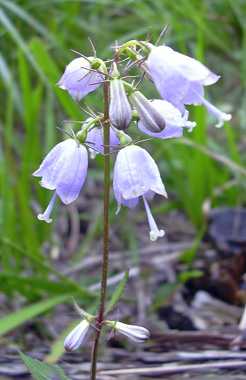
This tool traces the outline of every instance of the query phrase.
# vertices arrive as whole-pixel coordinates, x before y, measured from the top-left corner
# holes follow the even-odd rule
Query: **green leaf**
[[[182,287],[182,285],[177,282],[171,282],[165,284],[158,289],[155,295],[154,302],[153,306],[155,310],[156,310],[168,302],[176,291]]]
[[[52,308],[56,305],[64,302],[71,298],[71,293],[51,298],[43,301],[38,302],[30,306],[28,306],[1,319],[0,322],[0,336],[10,331],[23,323],[29,319],[33,318],[42,313],[43,313]],[[76,293],[77,296],[80,293]]]
[[[51,266],[42,261],[41,262],[42,258],[35,254],[35,255],[17,245],[17,244],[11,241],[7,238],[3,237],[0,236],[0,243],[6,245],[12,249],[17,251],[17,252],[31,260],[33,263],[37,264],[39,268],[43,268],[49,272],[53,273],[60,279],[65,283],[69,284],[75,287],[80,291],[80,295],[82,295],[85,297],[97,298],[98,294],[95,292],[91,292],[78,283],[74,282],[73,280],[66,276],[61,273],[57,270]]]
[[[0,289],[6,288],[15,292],[18,288],[18,293],[22,293],[23,288],[25,291],[44,290],[50,293],[57,294],[63,294],[71,292],[78,291],[78,289],[75,284],[70,284],[54,281],[49,281],[41,278],[27,277],[22,277],[7,273],[0,273]],[[89,291],[88,294],[89,297]]]
[[[185,283],[189,280],[193,278],[198,278],[203,276],[204,274],[205,273],[201,270],[191,270],[187,271],[183,271],[182,273],[180,273],[178,277],[180,282]]]
[[[36,60],[25,40],[19,32],[12,21],[9,18],[2,8],[0,8],[0,22],[8,32],[12,38],[25,54],[29,62],[33,67],[38,75],[40,79],[43,83],[48,84],[47,79],[44,74],[42,70]]]
[[[192,244],[189,248],[184,251],[179,259],[180,262],[184,262],[185,263],[190,267],[195,257],[198,250],[199,244],[200,244],[203,237],[206,229],[207,227],[208,226],[204,225],[197,234]]]
[[[71,380],[66,377],[62,368],[57,365],[50,364],[48,363],[44,363],[36,359],[27,356],[20,352],[20,355],[23,361],[30,372],[36,380]]]
[[[58,339],[57,339],[53,342],[51,346],[51,350],[49,354],[45,357],[45,361],[51,363],[53,363],[59,360],[64,353],[65,352],[64,343],[65,340],[69,333],[81,322],[81,318],[79,319],[78,319],[69,325],[61,334]]]
[[[121,296],[125,288],[126,283],[128,279],[129,273],[129,269],[128,269],[125,274],[123,278],[118,286],[115,291],[111,299],[105,312],[105,315],[113,308]]]

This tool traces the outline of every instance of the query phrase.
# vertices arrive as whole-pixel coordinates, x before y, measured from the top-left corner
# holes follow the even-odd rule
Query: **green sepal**
[[[72,296],[72,298],[74,305],[75,310],[77,311],[80,316],[85,318],[86,319],[90,321],[96,317],[88,313],[83,309],[79,307],[74,298]]]
[[[97,69],[101,66],[101,62],[96,58],[94,60],[90,62],[90,65],[92,69]]]
[[[82,144],[86,141],[87,135],[87,130],[81,130],[77,132],[75,138],[76,136],[76,140],[81,144]]]
[[[126,145],[128,145],[132,142],[132,138],[128,135],[123,132],[124,131],[118,130],[119,134],[120,146],[123,147]]]

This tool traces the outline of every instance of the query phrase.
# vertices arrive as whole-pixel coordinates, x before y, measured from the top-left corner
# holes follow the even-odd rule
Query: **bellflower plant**
[[[166,45],[155,47],[151,44],[149,46],[151,51],[147,61],[155,85],[162,98],[170,102],[183,111],[184,111],[184,104],[191,104],[198,105],[203,104],[218,120],[217,128],[222,127],[224,122],[231,120],[231,115],[222,112],[204,98],[204,91],[203,86],[208,86],[217,82],[220,77],[209,70],[208,68],[198,61],[194,59],[175,51]]]
[[[93,316],[76,306],[77,310],[83,319],[70,333],[65,340],[65,348],[70,351],[76,350],[82,343],[90,325],[94,330],[94,335],[91,359],[91,380],[96,380],[97,355],[100,336],[103,327],[110,326],[136,342],[141,343],[150,337],[149,331],[143,327],[107,320],[107,314],[115,305],[122,293],[127,280],[127,272],[105,309],[106,298],[109,250],[109,204],[110,182],[110,160],[112,155],[116,155],[113,177],[113,189],[118,206],[117,215],[122,205],[134,210],[141,196],[145,208],[150,229],[150,240],[154,241],[164,236],[164,230],[158,228],[149,206],[155,194],[168,198],[157,164],[146,150],[138,145],[145,142],[139,135],[139,130],[154,138],[167,139],[181,137],[186,129],[191,132],[196,123],[188,120],[189,113],[185,109],[185,104],[204,105],[218,120],[217,127],[222,126],[224,121],[230,120],[231,115],[223,113],[205,99],[203,86],[213,85],[220,78],[198,61],[177,52],[166,46],[154,46],[147,41],[131,40],[122,45],[113,47],[114,57],[105,61],[96,57],[96,52],[93,47],[94,57],[78,57],[68,64],[57,86],[68,91],[71,97],[77,102],[103,84],[103,110],[92,110],[86,105],[90,117],[78,123],[83,126],[78,132],[72,132],[72,137],[56,145],[45,158],[39,168],[32,175],[42,178],[39,185],[55,192],[44,214],[37,215],[39,219],[51,223],[50,215],[57,195],[66,206],[77,199],[87,174],[88,160],[87,145],[92,153],[92,158],[97,154],[103,155],[104,163],[104,195],[102,271],[100,299],[98,312]],[[163,99],[150,100],[142,94],[140,87],[145,77],[152,87],[153,82]],[[130,72],[133,66],[139,70],[139,80],[136,85],[136,76],[131,77]]]

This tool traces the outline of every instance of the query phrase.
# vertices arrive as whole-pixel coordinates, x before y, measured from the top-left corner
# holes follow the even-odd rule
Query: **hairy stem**
[[[95,331],[94,344],[92,352],[91,365],[91,380],[96,380],[96,371],[97,359],[98,347],[102,323],[104,318],[104,307],[106,295],[107,281],[108,265],[109,243],[109,196],[110,174],[110,158],[109,151],[110,137],[109,114],[109,83],[104,83],[104,150],[104,208],[103,231],[103,254],[102,271],[101,286],[100,305],[99,312],[96,325],[97,330]]]

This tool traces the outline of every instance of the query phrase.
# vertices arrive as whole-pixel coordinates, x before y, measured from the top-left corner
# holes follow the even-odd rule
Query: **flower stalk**
[[[105,82],[104,85],[104,152],[104,199],[103,234],[103,259],[102,268],[101,287],[100,302],[99,313],[97,317],[96,324],[96,328],[94,338],[94,345],[92,350],[91,365],[91,380],[96,380],[96,371],[97,359],[98,347],[102,323],[104,318],[104,308],[106,295],[107,281],[108,267],[109,245],[109,207],[110,173],[110,157],[109,153],[110,137],[109,114],[109,83]]]

